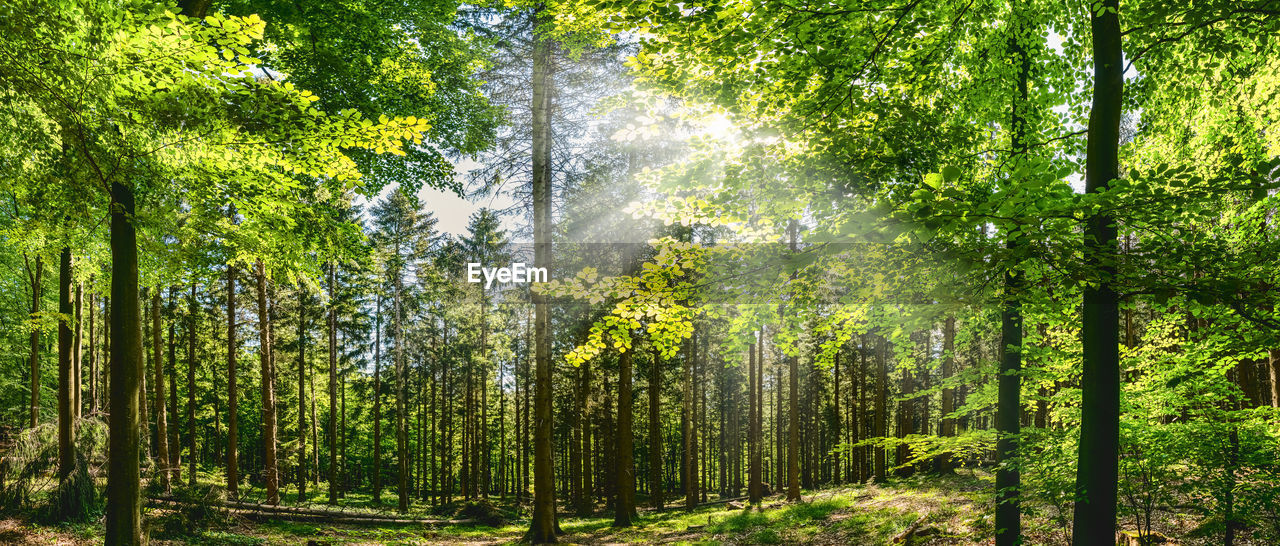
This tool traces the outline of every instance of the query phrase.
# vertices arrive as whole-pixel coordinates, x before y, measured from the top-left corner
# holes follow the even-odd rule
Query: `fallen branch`
[[[294,521],[307,521],[333,523],[366,524],[402,524],[435,525],[468,524],[475,521],[470,519],[450,520],[401,517],[373,513],[337,510],[326,510],[236,502],[225,502],[220,505],[230,513],[252,519],[278,519]],[[168,497],[150,498],[151,505],[168,507],[190,505],[191,503]]]

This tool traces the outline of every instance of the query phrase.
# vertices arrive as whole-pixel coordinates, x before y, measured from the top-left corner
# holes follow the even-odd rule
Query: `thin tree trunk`
[[[300,285],[297,290],[298,296],[298,359],[297,363],[298,377],[298,422],[297,429],[299,446],[298,461],[298,502],[303,503],[307,501],[306,490],[306,485],[308,474],[307,461],[306,390],[307,367],[305,354],[306,348],[306,318],[307,314],[306,293]]]
[[[177,292],[176,287],[170,287],[169,297],[173,310],[172,316],[169,322],[168,337],[168,361],[167,365],[169,401],[168,406],[173,414],[173,423],[168,428],[169,435],[168,440],[170,479],[170,483],[181,483],[181,447],[179,414],[177,392],[176,359],[176,347],[175,343],[176,329]]]
[[[373,452],[372,469],[373,491],[373,504],[381,504],[382,487],[381,470],[381,382],[380,358],[381,340],[382,297],[380,291],[376,297],[375,330],[375,350],[373,387]]]
[[[153,362],[154,374],[154,390],[153,403],[156,425],[156,448],[155,459],[157,467],[156,475],[166,492],[170,492],[167,419],[163,367],[163,352],[161,306],[161,289],[157,287],[151,290],[152,310],[152,337],[154,358]]]
[[[196,426],[195,420],[196,390],[195,371],[196,367],[197,319],[196,283],[192,281],[189,292],[188,318],[187,383],[187,414],[189,471],[188,481],[190,487],[195,487],[196,483],[197,451]]]
[[[405,364],[403,354],[404,337],[402,323],[403,298],[400,273],[396,273],[395,284],[394,319],[396,332],[395,337],[395,347],[397,434],[398,486],[398,509],[400,513],[407,513],[409,501],[408,480],[408,460],[406,419]]]
[[[336,295],[336,265],[332,260],[329,264],[328,280],[329,298],[327,323],[328,337],[328,391],[329,411],[326,432],[326,436],[329,447],[328,482],[328,504],[337,504],[338,481],[337,468],[337,380]]]
[[[693,430],[693,357],[692,340],[687,343],[685,352],[682,405],[682,451],[683,455],[682,462],[683,487],[685,495],[685,510],[692,510],[696,504],[696,480],[694,454],[694,443],[696,439]]]
[[[955,317],[947,317],[944,322],[943,333],[943,349],[944,353],[941,369],[941,376],[943,384],[941,395],[941,404],[940,437],[955,437],[955,419],[947,416],[955,411],[955,390],[949,386],[949,381],[954,373],[954,359]],[[951,452],[940,454],[937,460],[937,471],[945,474],[954,473],[954,467]]]
[[[873,423],[873,437],[878,438],[885,438],[887,434],[887,395],[888,375],[886,357],[885,338],[876,335],[876,364],[877,370],[876,393],[873,405],[874,416]],[[877,483],[883,483],[886,478],[886,453],[884,448],[874,447],[874,461],[873,468],[874,478]]]
[[[656,510],[662,511],[664,498],[662,471],[662,431],[660,417],[661,369],[661,360],[659,351],[655,346],[652,351],[648,382],[649,418],[649,485],[650,504]]]
[[[95,293],[90,292],[88,306],[89,370],[89,410],[91,415],[99,413],[99,360],[97,356],[96,326],[97,302]]]
[[[78,281],[75,285],[74,300],[74,328],[72,354],[72,376],[71,381],[73,389],[72,393],[73,397],[72,404],[74,419],[79,419],[82,415],[82,393],[83,389],[82,374],[82,340],[83,336],[82,315],[83,283]]]
[[[238,470],[238,399],[237,376],[236,307],[235,289],[236,273],[236,266],[228,264],[227,276],[228,288],[227,298],[228,332],[228,425],[226,448],[226,467],[228,497],[233,500],[238,498],[239,475]]]
[[[35,261],[34,272],[29,275],[32,281],[32,301],[30,315],[32,327],[29,337],[30,356],[29,360],[30,392],[30,415],[29,424],[30,428],[35,428],[38,423],[39,411],[40,383],[39,346],[40,336],[40,331],[38,326],[40,309],[41,285],[43,270],[42,258],[37,255]],[[136,255],[136,248],[133,253]]]
[[[1119,441],[1119,402],[1120,396],[1118,295],[1110,284],[1115,272],[1115,246],[1117,231],[1114,219],[1107,214],[1094,214],[1087,219],[1084,256],[1088,263],[1104,264],[1099,269],[1102,281],[1084,288],[1082,323],[1083,347],[1081,425],[1072,538],[1075,545],[1100,544],[1114,540],[1118,475]],[[1103,193],[1118,175],[1119,124],[1122,113],[1123,81],[1123,61],[1118,0],[1103,0],[1091,15],[1094,80],[1088,132],[1085,181],[1086,193]]]
[[[67,319],[73,312],[73,307],[71,286],[72,282],[71,249],[63,246],[60,255],[58,286],[58,310],[60,316],[58,330],[58,373],[59,377],[58,400],[58,474],[60,482],[68,479],[74,470],[75,462],[74,397],[73,390],[73,331]]]
[[[748,490],[749,502],[754,505],[760,503],[762,498],[761,473],[759,426],[760,409],[757,397],[758,366],[762,366],[762,362],[757,363],[756,354],[757,343],[750,343],[748,347],[748,398],[749,404],[748,429],[748,449],[750,458],[748,484]]]

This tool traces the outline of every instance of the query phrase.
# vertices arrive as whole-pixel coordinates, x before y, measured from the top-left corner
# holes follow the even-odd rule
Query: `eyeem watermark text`
[[[490,288],[494,280],[504,284],[514,284],[543,283],[548,282],[548,273],[546,268],[528,267],[522,262],[516,262],[507,267],[483,267],[479,262],[471,262],[467,264],[468,283],[480,283],[483,276],[486,289]]]

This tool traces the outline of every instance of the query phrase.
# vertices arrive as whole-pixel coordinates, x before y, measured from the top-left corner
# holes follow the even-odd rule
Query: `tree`
[[[628,350],[619,355],[619,379],[616,474],[618,478],[617,497],[613,527],[630,527],[635,510],[635,472],[633,456],[632,407],[632,372],[633,350]]]
[[[1083,360],[1081,383],[1081,434],[1078,459],[1075,508],[1072,532],[1073,543],[1081,545],[1113,540],[1116,523],[1116,484],[1118,480],[1120,392],[1119,337],[1119,299],[1110,279],[1115,275],[1117,229],[1114,218],[1104,213],[1089,216],[1085,233],[1085,258],[1099,264],[1099,279],[1085,288],[1082,320]],[[1085,176],[1086,194],[1104,193],[1118,174],[1118,154],[1124,83],[1124,72],[1118,0],[1105,0],[1090,9],[1090,20],[1093,68],[1092,103],[1089,116]]]
[[[552,455],[551,366],[550,340],[552,335],[549,305],[544,296],[534,294],[534,398],[533,402],[534,438],[534,507],[529,530],[524,537],[524,541],[537,544],[556,542],[555,496]],[[535,258],[533,267],[549,269],[552,263],[551,232],[551,138],[550,115],[552,90],[550,61],[553,43],[545,37],[536,37],[534,44],[532,71],[532,196]],[[545,24],[544,19],[548,14],[541,8],[535,8],[533,19],[535,30]]]
[[[273,342],[271,334],[271,320],[267,303],[267,274],[262,261],[256,263],[257,296],[259,324],[259,353],[261,376],[261,400],[264,467],[267,504],[276,505],[280,504],[279,483],[279,472],[277,460],[275,376],[274,363],[271,354],[273,350]]]

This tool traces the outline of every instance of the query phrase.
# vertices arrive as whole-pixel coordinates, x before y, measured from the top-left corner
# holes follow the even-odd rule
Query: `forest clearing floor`
[[[702,505],[691,511],[682,509],[683,498],[669,500],[665,511],[655,512],[644,508],[645,498],[640,497],[641,511],[632,528],[614,529],[611,514],[583,518],[561,513],[562,543],[577,544],[659,543],[664,544],[718,544],[967,545],[990,544],[994,532],[991,501],[992,475],[981,470],[964,469],[951,476],[922,475],[879,483],[803,491],[802,502],[786,502],[781,495],[766,496],[759,509],[746,509],[744,501]],[[201,545],[402,544],[508,544],[518,542],[527,528],[527,518],[515,517],[517,509],[527,514],[527,509],[493,497],[491,509],[511,517],[496,525],[457,523],[360,524],[288,521],[269,518],[247,518],[238,515],[210,517],[208,510],[146,509],[148,529],[154,545],[196,544]],[[100,544],[103,522],[45,526],[12,518],[0,520],[0,544]],[[1026,544],[1066,544],[1065,532],[1049,518],[1023,515],[1024,533]],[[453,517],[438,508],[430,512],[440,519],[462,519],[476,508],[474,503],[453,503]],[[384,502],[394,506],[395,495],[384,495]],[[429,514],[420,509],[409,514],[418,518]],[[1036,513],[1053,513],[1037,506]]]

